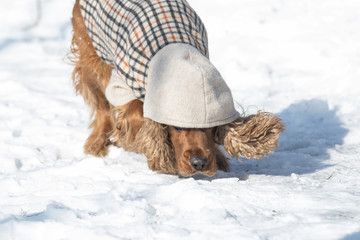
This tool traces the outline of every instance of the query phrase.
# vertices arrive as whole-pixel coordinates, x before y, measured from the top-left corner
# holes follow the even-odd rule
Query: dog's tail
[[[105,90],[111,75],[112,67],[104,63],[96,53],[89,36],[81,14],[79,0],[77,0],[74,6],[73,11],[72,23],[73,27],[73,36],[70,50],[71,54],[70,60],[75,66],[72,76],[73,82],[76,92],[82,95],[86,104],[90,106],[92,115],[98,110],[109,110],[109,104],[105,97]]]

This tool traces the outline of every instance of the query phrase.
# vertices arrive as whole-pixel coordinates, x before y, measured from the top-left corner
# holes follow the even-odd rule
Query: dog
[[[146,155],[150,170],[171,174],[176,174],[187,177],[197,174],[213,176],[217,170],[229,171],[230,163],[219,146],[222,146],[229,157],[262,159],[278,147],[278,138],[284,127],[282,120],[274,114],[262,112],[246,117],[241,117],[234,107],[231,93],[222,77],[208,59],[207,36],[205,27],[196,13],[185,0],[157,0],[141,1],[119,0],[76,0],[72,15],[73,36],[71,46],[72,60],[75,66],[72,77],[76,92],[82,95],[86,104],[90,107],[93,120],[90,126],[92,131],[84,146],[84,153],[104,158],[108,154],[110,144],[128,151]]]

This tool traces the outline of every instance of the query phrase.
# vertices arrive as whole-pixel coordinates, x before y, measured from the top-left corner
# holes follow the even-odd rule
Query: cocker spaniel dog
[[[225,151],[230,157],[245,158],[261,158],[273,152],[277,146],[278,138],[284,127],[281,119],[271,113],[261,112],[244,118],[235,110],[231,92],[220,74],[209,60],[208,46],[206,30],[200,18],[185,0],[76,0],[72,16],[73,34],[71,50],[75,67],[72,77],[76,91],[82,95],[86,103],[92,110],[90,127],[92,131],[84,146],[85,153],[101,157],[106,156],[111,144],[132,152],[144,154],[147,158],[149,168],[156,171],[184,176],[190,176],[198,173],[213,177],[217,170],[229,171],[229,161],[218,146],[223,145]]]

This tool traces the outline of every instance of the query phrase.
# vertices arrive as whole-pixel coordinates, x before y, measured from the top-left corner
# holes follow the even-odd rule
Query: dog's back
[[[113,1],[101,0],[80,0],[81,13],[83,18],[93,45],[98,55],[105,63],[114,67],[132,89],[136,97],[143,100],[145,95],[145,88],[147,80],[149,60],[162,48],[172,43],[183,43],[192,45],[200,51],[203,55],[208,56],[207,40],[207,36],[205,28],[199,17],[185,0],[144,0],[140,1],[120,0]]]

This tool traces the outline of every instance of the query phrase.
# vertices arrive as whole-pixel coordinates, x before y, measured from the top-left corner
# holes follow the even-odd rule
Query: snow
[[[39,24],[34,26],[37,16],[35,0],[3,1],[0,11],[0,94],[0,240],[121,239],[331,239],[360,240],[360,93],[360,30],[360,0],[225,0],[188,0],[208,27],[211,60],[217,66],[232,90],[240,111],[250,114],[262,109],[279,114],[286,124],[286,130],[281,136],[279,149],[263,161],[255,160],[233,161],[230,173],[219,172],[212,178],[198,176],[187,178],[156,173],[148,169],[145,157],[113,147],[108,157],[102,159],[84,155],[81,148],[89,133],[87,129],[89,112],[80,96],[75,95],[70,79],[72,67],[66,59],[71,39],[70,20],[73,0],[41,0],[42,13]]]

